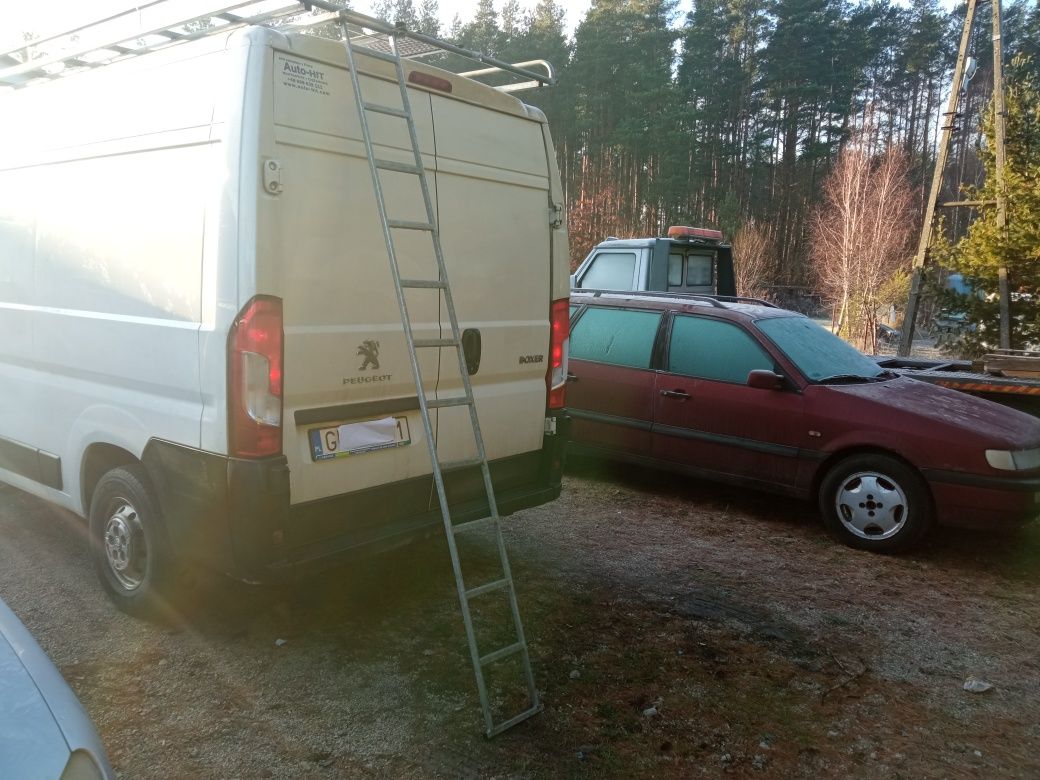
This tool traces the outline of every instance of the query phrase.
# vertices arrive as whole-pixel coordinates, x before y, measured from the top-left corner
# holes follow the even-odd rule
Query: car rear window
[[[775,362],[754,339],[751,335],[738,326],[728,322],[693,316],[677,316],[673,322],[669,348],[668,370],[673,373],[699,378],[745,384],[750,371],[756,369],[772,370]]]
[[[572,358],[636,368],[648,368],[658,327],[662,316],[661,312],[600,307],[589,307],[574,326],[570,336],[570,354]]]

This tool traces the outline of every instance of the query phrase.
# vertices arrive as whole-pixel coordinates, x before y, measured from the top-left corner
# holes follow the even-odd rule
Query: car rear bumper
[[[144,463],[157,490],[166,530],[173,549],[204,565],[247,581],[271,581],[355,555],[376,553],[439,530],[442,522],[432,475],[400,481],[298,505],[291,505],[288,465],[284,456],[257,460],[233,459],[154,440],[145,451]],[[489,463],[500,516],[554,500],[560,493],[567,434],[565,416],[557,419],[557,434],[543,438],[543,449]],[[488,509],[479,467],[445,473],[444,482],[455,523],[487,516]]]
[[[1007,477],[996,477],[938,470],[923,470],[923,474],[928,481],[932,491],[938,520],[941,524],[975,528],[992,528],[996,526],[1015,526],[1034,520],[1040,513],[1040,478],[1033,476],[1023,478]]]

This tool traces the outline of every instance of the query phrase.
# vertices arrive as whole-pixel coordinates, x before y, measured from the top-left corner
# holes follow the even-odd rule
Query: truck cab
[[[672,226],[665,237],[623,239],[609,238],[595,246],[571,277],[571,289],[634,291],[661,291],[681,293],[736,296],[731,245],[725,242],[721,231],[703,228]]]

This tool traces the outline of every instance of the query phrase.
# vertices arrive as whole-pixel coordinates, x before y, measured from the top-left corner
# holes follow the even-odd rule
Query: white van
[[[169,592],[183,561],[197,562],[246,580],[264,580],[347,552],[389,547],[441,523],[418,405],[342,43],[253,26],[0,93],[0,479],[88,518],[100,580],[121,609],[149,611]],[[545,115],[496,89],[432,67],[405,61],[409,91],[501,514],[550,501],[560,493],[569,251],[561,215],[562,193]],[[395,447],[330,449],[327,432],[341,425],[393,417],[396,423]],[[473,457],[465,408],[431,410],[441,461]],[[445,474],[456,519],[483,516],[486,501],[478,468]],[[366,100],[393,105],[398,86],[392,63],[361,55],[359,65]],[[437,291],[409,307],[416,338],[439,338],[451,331]],[[370,119],[380,158],[407,161],[412,151],[403,121]],[[439,371],[437,349],[420,354],[429,397],[460,393],[458,369]],[[397,182],[384,177],[388,201],[418,214],[423,204],[413,180]],[[396,245],[403,272],[430,254],[428,236]]]

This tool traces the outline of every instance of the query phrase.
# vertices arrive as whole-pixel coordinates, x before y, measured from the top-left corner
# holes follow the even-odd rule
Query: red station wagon
[[[804,316],[756,300],[644,293],[580,293],[572,293],[568,407],[572,417],[571,450],[635,462],[817,501],[830,533],[853,547],[881,552],[907,549],[922,541],[935,521],[983,528],[1032,520],[1040,511],[1040,420],[988,401],[891,373]]]

